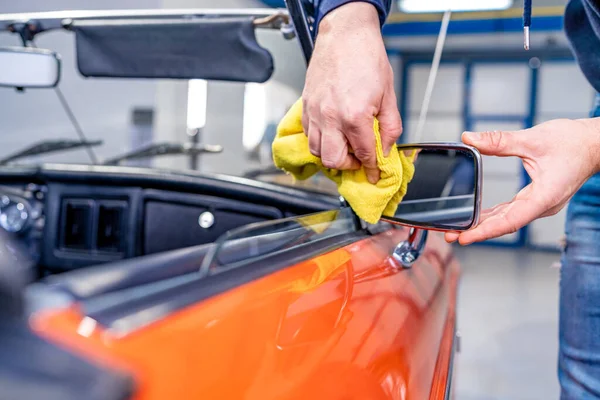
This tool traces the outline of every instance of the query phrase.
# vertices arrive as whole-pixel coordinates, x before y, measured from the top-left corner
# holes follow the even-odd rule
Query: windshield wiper
[[[100,140],[91,141],[87,140],[83,141],[79,140],[57,139],[59,140],[46,140],[38,142],[22,150],[20,150],[0,160],[0,165],[5,165],[10,162],[27,157],[50,153],[77,149],[83,147],[88,147],[101,145],[104,141]]]
[[[207,145],[188,143],[176,143],[166,142],[164,143],[152,144],[130,152],[108,159],[103,162],[104,165],[117,165],[121,162],[127,160],[141,159],[167,155],[189,155],[191,156],[206,153],[219,153],[223,151],[223,147],[219,145]]]

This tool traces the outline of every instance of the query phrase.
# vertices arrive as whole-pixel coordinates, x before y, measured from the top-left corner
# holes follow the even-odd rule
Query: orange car
[[[481,158],[474,149],[458,144],[404,144],[406,150],[420,150],[414,177],[394,217],[385,217],[376,225],[366,224],[341,200],[330,194],[243,178],[119,166],[120,159],[208,151],[198,146],[160,145],[99,165],[56,164],[0,166],[0,354],[0,399],[104,399],[108,400],[209,399],[450,399],[454,356],[457,350],[456,303],[460,268],[451,250],[437,231],[467,229],[477,222],[481,195]],[[79,34],[78,50],[86,48],[85,40],[105,35],[104,27],[120,25],[131,39],[146,18],[165,32],[173,19],[209,15],[212,26],[220,20],[215,12],[180,10],[173,12],[73,13],[69,15],[43,14],[0,17],[0,26],[27,39],[49,29],[69,29]],[[57,56],[48,50],[0,49],[0,64],[25,62],[34,64],[8,86],[56,86]],[[242,12],[226,11],[222,22],[230,29],[232,16],[241,17],[240,33],[249,26],[266,26],[287,31],[287,13],[279,11]],[[129,66],[82,66],[92,76],[127,76]],[[91,145],[87,143],[50,142],[28,149],[24,154]],[[184,70],[168,72],[182,78],[195,65]],[[165,70],[142,71],[160,79]],[[28,70],[45,71],[25,80]],[[252,75],[257,81],[265,77],[255,70]],[[3,165],[22,156],[7,157]],[[5,85],[12,78],[0,76]]]

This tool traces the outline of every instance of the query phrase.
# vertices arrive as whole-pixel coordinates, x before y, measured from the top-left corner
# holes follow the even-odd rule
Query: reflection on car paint
[[[400,268],[388,257],[395,245],[406,237],[406,230],[391,230],[311,259],[191,306],[124,337],[113,337],[100,325],[87,337],[77,335],[77,328],[85,316],[76,308],[38,316],[34,321],[35,328],[42,334],[100,360],[128,370],[138,379],[137,399],[194,398],[296,399],[441,399],[445,397],[429,397],[434,393],[445,393],[446,381],[433,379],[447,373],[449,367],[446,355],[452,342],[447,335],[454,335],[456,287],[459,267],[438,235],[433,235],[422,258],[409,271]]]

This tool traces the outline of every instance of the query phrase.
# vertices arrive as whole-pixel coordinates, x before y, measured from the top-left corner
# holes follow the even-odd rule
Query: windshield
[[[56,88],[17,90],[5,87],[0,88],[0,117],[3,122],[3,133],[0,139],[0,160],[8,160],[0,164],[77,163],[87,164],[109,162],[118,165],[233,175],[289,186],[297,186],[337,195],[336,185],[320,175],[304,182],[295,182],[291,177],[273,168],[271,145],[278,123],[293,103],[300,97],[304,83],[306,64],[297,40],[286,40],[280,31],[275,29],[256,29],[257,42],[273,55],[274,72],[266,83],[242,83],[218,81],[154,79],[84,78],[78,70],[75,35],[71,32],[59,29],[36,35],[34,46],[57,52],[61,60],[60,82]],[[0,46],[23,46],[18,35],[1,32]],[[24,9],[15,1],[5,12],[34,12],[43,10]],[[29,147],[48,148],[47,140],[55,151],[31,154]],[[149,148],[157,144],[169,144],[169,154]],[[94,146],[76,146],[82,140],[90,141]],[[189,152],[189,146],[200,146],[202,151]],[[136,152],[138,157],[120,157]]]

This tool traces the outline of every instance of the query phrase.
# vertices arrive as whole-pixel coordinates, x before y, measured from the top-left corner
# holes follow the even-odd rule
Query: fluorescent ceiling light
[[[513,0],[398,0],[398,4],[399,8],[402,12],[411,13],[442,12],[450,10],[454,12],[467,11],[503,10],[509,8],[513,4]]]
[[[267,97],[265,84],[253,83],[246,83],[245,88],[243,118],[243,135],[242,140],[244,149],[250,151],[258,146],[264,135],[267,119]]]
[[[207,80],[193,79],[188,82],[188,93],[187,116],[187,127],[190,132],[204,127],[206,123],[207,105]]]

